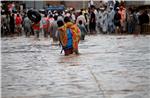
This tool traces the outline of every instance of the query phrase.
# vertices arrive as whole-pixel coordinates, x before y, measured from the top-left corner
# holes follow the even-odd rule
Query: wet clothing
[[[10,32],[9,25],[10,20],[9,17],[6,15],[2,15],[1,18],[1,32],[2,36],[6,36],[9,35],[9,30]]]
[[[10,27],[10,31],[13,35],[14,34],[15,24],[15,20],[13,16],[10,16],[10,24],[9,22]]]
[[[47,29],[49,25],[49,21],[47,17],[44,17],[42,21],[42,26],[45,30],[45,27]]]
[[[86,33],[87,35],[87,31],[84,25],[82,24],[83,25],[78,24],[78,26],[81,32],[81,38],[79,39],[84,40],[85,38]]]
[[[57,21],[61,21],[59,20],[64,21],[64,17],[62,15],[58,15],[57,20]]]
[[[147,23],[148,25],[149,21],[149,16],[145,13],[144,13],[140,15],[139,18],[139,24],[141,25],[145,23]]]
[[[51,25],[54,20],[54,18],[48,18],[49,22],[48,33],[51,34]],[[49,36],[52,37],[52,35]]]
[[[4,23],[1,27],[1,36],[8,36],[9,34],[8,35],[9,30],[6,24]]]
[[[102,23],[103,21],[102,30],[105,34],[106,33],[108,29],[108,15],[107,11],[104,11],[103,18],[103,20]]]
[[[124,7],[121,11],[120,9],[119,12],[121,16],[120,22],[121,24],[121,29],[123,32],[126,31],[126,9]]]
[[[78,52],[78,45],[80,38],[80,31],[78,27],[76,27],[78,26],[70,22],[69,22],[58,28],[59,31],[59,35],[60,41],[63,47],[66,47],[68,44],[71,38],[68,34],[71,34],[68,32],[71,32],[72,38],[72,50],[68,50],[70,51],[74,51]],[[66,48],[65,52],[67,50]]]
[[[76,19],[75,14],[72,14],[71,17],[73,23],[75,23]]]
[[[68,55],[73,53],[73,46],[72,33],[70,29],[71,28],[67,28],[64,24],[64,26],[58,28],[59,33],[59,37],[62,47],[64,51],[65,55]]]
[[[40,30],[40,22],[36,23],[33,23],[32,28],[33,26],[33,30]]]
[[[53,39],[53,41],[57,41],[58,39],[58,33],[57,29],[58,29],[57,21],[55,20],[54,20],[51,25],[51,27],[50,32]]]
[[[73,53],[73,38],[72,34],[71,29],[67,28],[67,32],[66,30],[67,34],[67,41],[68,39],[66,46],[64,47],[63,48],[65,52],[65,55],[68,55]]]
[[[81,15],[77,17],[76,24],[79,24],[79,21],[82,21],[83,24],[86,24],[86,20],[84,16],[85,15]]]
[[[20,16],[16,16],[16,20],[15,21],[16,25],[21,25],[22,21],[21,17]]]
[[[139,18],[140,29],[140,33],[143,33],[144,29],[143,25],[146,24],[150,23],[149,22],[149,18],[148,14],[144,12],[145,13],[141,14],[138,18]]]
[[[39,38],[40,28],[40,22],[36,23],[33,23],[32,27],[35,35],[36,35],[37,38]]]
[[[117,12],[114,17],[114,25],[117,26],[121,27],[121,21],[120,23],[121,15]]]
[[[10,16],[8,14],[6,17],[6,25],[8,28],[8,34],[10,31],[10,27],[9,22],[10,24]]]
[[[44,17],[42,20],[42,26],[44,33],[44,37],[48,37],[48,31],[49,25],[49,21],[47,17]]]
[[[68,23],[65,24],[67,25],[71,25],[71,29],[73,38],[73,50],[78,52],[78,45],[80,40],[80,36],[81,34],[80,30],[76,24],[73,24],[68,22]]]
[[[21,33],[22,29],[22,20],[21,16],[16,16],[15,25],[16,23],[16,30],[19,36],[20,34],[21,36],[22,31]]]
[[[113,23],[115,12],[114,10],[110,10],[112,11],[108,12],[108,31],[109,33],[113,33],[115,29],[114,23]]]
[[[125,21],[126,21],[126,9],[124,7],[123,9],[118,11],[118,12],[121,16],[120,23],[121,21],[121,26],[123,26]]]
[[[95,33],[96,29],[96,17],[94,12],[92,12],[90,18],[89,23],[89,27],[91,34],[94,30]]]
[[[32,23],[30,19],[27,17],[25,17],[23,23],[25,34],[26,36],[30,36],[31,31],[31,27]]]
[[[134,13],[127,13],[127,30],[129,34],[130,32],[130,34],[134,32],[135,31],[135,27],[137,22],[136,17]]]

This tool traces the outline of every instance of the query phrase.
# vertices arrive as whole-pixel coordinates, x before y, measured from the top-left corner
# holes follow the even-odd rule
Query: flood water
[[[134,37],[133,35],[124,35],[120,36],[110,35],[89,35],[91,36],[86,36],[85,41],[81,41],[79,45],[79,50],[81,54],[77,55],[64,56],[62,52],[60,55],[61,47],[56,43],[52,44],[52,40],[48,39],[46,40],[43,38],[39,41],[34,40],[31,36],[31,38],[20,37],[4,38],[1,39],[2,65],[2,98],[150,98],[150,35]]]

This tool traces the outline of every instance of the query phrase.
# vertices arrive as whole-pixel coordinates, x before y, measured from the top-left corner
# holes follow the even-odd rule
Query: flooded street
[[[78,55],[63,56],[65,55],[61,54],[60,55],[61,49],[56,43],[52,44],[52,40],[41,38],[41,41],[36,41],[31,38],[20,37],[6,38],[2,38],[1,48],[2,54],[2,98],[150,98],[150,35],[134,37],[133,35],[120,36],[110,35],[99,35],[95,36],[91,35],[90,36],[86,36],[85,41],[81,41],[79,45],[79,50],[81,54],[77,56]]]

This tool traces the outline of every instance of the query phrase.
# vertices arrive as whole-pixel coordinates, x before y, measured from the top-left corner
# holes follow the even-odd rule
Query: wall
[[[39,9],[43,9],[43,7],[47,4],[45,2],[41,1],[23,1],[25,4],[27,9],[28,8],[32,8]]]

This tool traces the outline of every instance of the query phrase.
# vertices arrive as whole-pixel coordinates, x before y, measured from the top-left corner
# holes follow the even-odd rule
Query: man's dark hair
[[[82,11],[81,12],[80,10],[79,15],[82,15]]]
[[[66,16],[64,19],[64,21],[65,23],[70,22],[70,18]]]
[[[57,16],[55,14],[54,19],[55,20],[57,20]]]
[[[47,14],[44,14],[44,17],[47,17]]]
[[[54,16],[51,14],[50,13],[49,18],[52,18]]]
[[[17,17],[19,17],[19,14],[17,14]]]
[[[82,21],[80,19],[79,24],[82,25]]]
[[[60,27],[64,25],[63,21],[61,20],[57,21],[58,28],[59,27]]]

